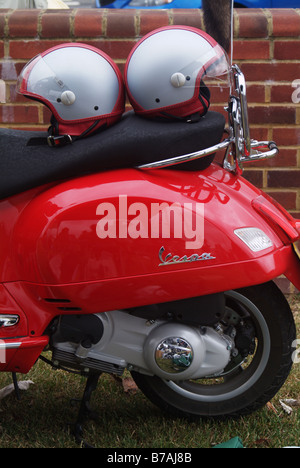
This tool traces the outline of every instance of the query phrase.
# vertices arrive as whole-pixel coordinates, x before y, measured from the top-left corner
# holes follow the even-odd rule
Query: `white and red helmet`
[[[179,118],[187,121],[194,116],[203,116],[207,111],[210,104],[210,93],[205,83],[207,78],[214,78],[228,73],[230,66],[226,53],[222,48],[211,36],[196,28],[184,26],[168,26],[153,31],[141,39],[133,48],[127,60],[125,71],[125,85],[131,105],[137,114],[147,117]]]
[[[117,122],[121,117],[125,109],[124,85],[120,70],[110,57],[95,47],[78,43],[66,43],[49,49],[32,59],[23,69],[20,76],[18,85],[20,93],[29,98],[40,101],[52,111],[51,128],[52,135],[67,135],[79,137],[86,136],[98,130],[109,126]]]

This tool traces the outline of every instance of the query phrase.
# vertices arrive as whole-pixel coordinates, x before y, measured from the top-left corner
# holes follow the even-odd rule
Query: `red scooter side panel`
[[[181,269],[159,275],[155,274],[121,278],[104,281],[79,283],[60,285],[40,285],[24,282],[10,283],[6,286],[21,305],[28,318],[28,326],[31,334],[38,336],[42,334],[53,318],[62,314],[89,314],[141,306],[183,299],[261,283],[269,281],[277,277],[289,268],[293,253],[291,247],[287,246],[255,260],[246,261],[239,264],[233,263],[221,266],[191,269]]]
[[[27,320],[26,316],[22,310],[11,296],[7,290],[4,285],[0,284],[0,321],[1,319],[1,314],[6,315],[16,315],[20,318],[16,325],[8,327],[0,327],[0,340],[2,339],[19,336],[28,336],[28,331]]]
[[[22,338],[18,338],[7,340],[1,340],[0,345],[0,372],[16,372],[25,374],[28,373],[50,340],[47,336],[42,336],[35,338],[30,337]]]
[[[251,201],[259,196],[260,192],[242,179],[227,172],[218,166],[214,165],[200,173],[161,171],[144,172],[135,170],[125,170],[92,175],[58,185],[42,193],[33,199],[22,212],[15,226],[12,242],[14,247],[11,260],[14,265],[14,277],[10,276],[9,281],[23,281],[54,285],[112,280],[156,274],[163,275],[172,271],[212,267],[215,275],[215,266],[256,259],[282,246],[281,242],[269,225],[251,206]],[[261,253],[252,252],[233,233],[234,229],[247,226],[261,227],[273,242],[273,247]],[[172,261],[165,265],[164,260],[168,254],[177,260],[197,254],[202,261],[178,262]],[[188,226],[182,221],[187,218],[191,219]],[[165,210],[164,215],[158,209],[163,206]]]
[[[15,247],[13,234],[15,230],[16,222],[17,224],[21,214],[27,205],[30,204],[35,197],[44,190],[46,190],[49,186],[44,187],[39,187],[0,201],[0,240],[1,244],[0,255],[0,282],[8,281],[16,279],[17,275],[16,270]]]
[[[300,291],[300,254],[298,250],[298,249],[293,250],[289,263],[288,261],[288,267],[284,274],[291,283]]]
[[[207,170],[197,173],[165,170],[144,172],[132,169],[96,174],[65,182],[32,194],[26,193],[13,201],[17,208],[13,224],[4,237],[9,255],[5,277],[6,288],[19,304],[29,320],[28,327],[30,336],[41,334],[54,317],[61,314],[90,313],[133,307],[217,292],[267,281],[283,273],[288,269],[291,251],[257,209],[257,205],[277,209],[263,193],[243,179],[213,164]],[[242,227],[258,227],[268,235],[274,245],[260,252],[253,252],[234,234],[234,230]],[[2,206],[12,206],[12,199],[0,205],[0,215]],[[288,222],[284,214],[276,212],[278,218]],[[165,213],[157,211],[158,207],[165,207]],[[186,219],[192,220],[190,224],[185,224]],[[181,232],[175,230],[181,225]]]
[[[19,325],[1,331],[5,343],[18,337],[21,341],[19,348],[7,348],[7,366],[1,363],[0,370],[27,372],[47,343],[48,338],[43,335],[47,327],[55,317],[64,314],[88,314],[178,300],[266,282],[284,273],[298,284],[299,264],[290,242],[296,238],[299,225],[278,209],[269,198],[242,178],[234,175],[213,164],[207,170],[197,173],[166,170],[147,172],[130,169],[91,175],[52,186],[46,186],[0,202],[0,235],[2,247],[0,261],[2,286],[0,290],[0,313],[17,313],[20,317]],[[257,226],[273,241],[271,246],[259,252],[252,252],[234,233],[234,229]],[[272,212],[276,219],[269,220]]]

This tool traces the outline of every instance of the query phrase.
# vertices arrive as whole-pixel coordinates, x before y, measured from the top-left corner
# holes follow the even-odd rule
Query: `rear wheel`
[[[248,414],[256,410],[268,402],[280,389],[289,374],[292,364],[293,342],[297,336],[293,316],[289,306],[284,296],[274,283],[271,282],[234,291],[226,292],[226,316],[238,321],[235,341],[240,343],[238,355],[233,358],[221,375],[215,376],[208,376],[203,379],[179,381],[175,382],[133,372],[133,377],[137,385],[148,398],[155,404],[173,415],[193,418],[202,417],[224,418]],[[252,344],[247,353],[243,349],[243,342],[249,344],[249,337],[252,333]]]

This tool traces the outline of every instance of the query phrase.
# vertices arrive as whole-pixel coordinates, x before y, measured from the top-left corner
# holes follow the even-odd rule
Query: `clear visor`
[[[188,29],[177,27],[179,28],[167,28],[141,41],[134,50],[127,63],[127,85],[133,99],[145,110],[157,109],[188,102],[194,98],[196,90],[203,84],[209,88],[220,88],[229,94],[232,88],[231,83],[231,65],[227,55],[223,48],[214,41],[210,41],[206,36]]]
[[[109,114],[113,111],[119,97],[119,90],[120,86],[118,76],[112,65],[108,59],[92,49],[72,46],[73,47],[61,47],[48,52],[44,56],[38,55],[24,67],[19,78],[18,89],[20,93],[40,100],[54,111],[60,119],[66,121],[71,121],[83,119],[90,119]]]
[[[50,102],[55,103],[60,101],[62,93],[70,89],[66,83],[54,72],[52,68],[44,59],[41,55],[38,55],[25,65],[18,79],[17,88],[18,92],[22,94],[27,92],[31,94],[45,98]]]
[[[197,59],[183,67],[180,71],[184,76],[192,77],[191,83],[197,78],[200,72],[201,80],[209,87],[231,87],[231,78],[232,80],[231,65],[228,57],[222,46],[218,45],[204,49]]]

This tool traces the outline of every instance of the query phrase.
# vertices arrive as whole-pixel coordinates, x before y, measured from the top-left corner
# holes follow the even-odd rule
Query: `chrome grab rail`
[[[279,151],[275,143],[273,142],[251,140],[248,119],[248,112],[246,92],[246,84],[244,76],[240,69],[237,65],[233,65],[232,70],[235,86],[235,92],[230,97],[229,104],[227,108],[229,120],[229,135],[231,136],[220,143],[208,148],[199,151],[154,162],[137,166],[137,169],[148,170],[168,167],[203,158],[226,148],[226,152],[223,161],[223,167],[230,171],[241,174],[243,169],[243,163],[271,158],[275,156]]]
[[[150,169],[163,168],[187,162],[205,157],[214,153],[217,151],[227,148],[231,143],[231,139],[227,139],[222,142],[209,148],[199,151],[179,156],[159,161],[142,165],[136,168],[146,170]]]
[[[229,146],[234,142],[234,138],[229,138],[218,144],[200,151],[179,156],[155,162],[137,166],[137,169],[147,170],[170,167],[171,166],[180,164],[205,157],[214,153],[220,150],[229,149]],[[246,162],[250,162],[256,160],[268,159],[274,157],[279,151],[275,143],[273,142],[259,142],[255,140],[251,140],[251,149],[256,149],[260,150],[267,149],[269,150],[265,152],[253,152],[248,156],[241,156],[239,160],[243,163]],[[225,157],[224,163],[224,167],[231,170],[232,169],[231,165]]]
[[[256,140],[251,140],[250,143],[251,150],[249,155],[239,155],[239,164],[242,168],[243,163],[273,158],[275,156],[280,152],[276,144],[272,140],[271,142],[265,141],[260,142]],[[231,164],[228,157],[228,151],[224,158],[223,163],[223,167],[233,172],[236,168],[236,164]],[[262,151],[265,150],[266,149],[269,151]]]
[[[251,149],[261,150],[268,149],[268,151],[264,152],[253,152],[252,150],[250,156],[242,156],[241,158],[241,162],[250,162],[258,160],[273,158],[275,156],[279,153],[279,150],[275,142],[271,141],[270,142],[266,141],[260,142],[255,140],[251,140]]]
[[[239,108],[241,113],[240,118],[240,123],[243,135],[243,138],[246,152],[250,153],[251,149],[251,143],[249,125],[248,112],[248,108],[246,92],[246,83],[245,78],[238,65],[233,65],[232,69],[234,73],[234,77],[238,99],[240,104]]]

